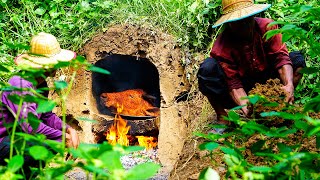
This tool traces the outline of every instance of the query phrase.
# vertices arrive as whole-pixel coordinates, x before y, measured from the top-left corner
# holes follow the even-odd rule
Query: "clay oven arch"
[[[160,106],[160,123],[158,147],[158,152],[159,158],[163,166],[169,170],[172,168],[182,149],[186,132],[188,118],[187,107],[187,103],[179,100],[184,95],[188,92],[190,87],[185,78],[184,71],[182,64],[183,56],[179,47],[174,42],[173,38],[169,35],[147,28],[131,25],[116,25],[111,27],[104,33],[98,34],[83,47],[80,53],[85,56],[88,61],[93,64],[106,55],[111,54],[119,54],[135,56],[149,59],[157,69],[159,73],[160,85],[160,95],[161,99]],[[97,109],[96,102],[92,94],[92,86],[91,72],[83,70],[79,70],[67,101],[67,115],[74,117],[85,117],[99,121],[111,120],[113,118],[100,114]],[[96,143],[93,131],[99,131],[99,127],[95,124],[89,121],[78,121],[82,131],[80,137],[83,142],[92,143]],[[68,77],[71,75],[68,70],[63,70],[56,76],[65,75]],[[59,109],[56,110],[59,114]]]

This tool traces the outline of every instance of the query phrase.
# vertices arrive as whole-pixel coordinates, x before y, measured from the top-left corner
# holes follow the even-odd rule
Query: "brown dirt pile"
[[[282,110],[286,105],[286,104],[284,100],[285,99],[286,93],[281,87],[282,86],[279,79],[270,79],[265,83],[267,84],[262,84],[256,83],[255,87],[248,93],[250,97],[250,95],[258,95],[262,97],[263,98],[262,102],[258,102],[258,103],[254,105],[250,104],[250,108],[248,109],[254,109],[254,114],[252,115],[257,115],[261,113],[261,112],[278,111]],[[274,105],[272,106],[264,106],[267,104],[271,104],[269,103],[274,103]]]
[[[258,120],[261,118],[260,114],[264,112],[269,112],[273,111],[278,112],[282,112],[293,113],[302,112],[302,108],[298,105],[289,105],[289,104],[285,102],[286,93],[281,87],[283,86],[280,81],[279,79],[270,79],[264,84],[262,84],[256,83],[255,87],[250,91],[249,92],[249,97],[255,95],[259,95],[260,97],[259,101],[255,104],[253,104],[249,103],[248,108],[250,112],[252,118],[254,118]],[[283,125],[282,123],[284,123],[284,119],[283,119],[279,117],[271,116],[273,117],[268,117],[262,118],[264,124],[268,126],[272,126]],[[264,121],[266,120],[270,120],[268,122]]]

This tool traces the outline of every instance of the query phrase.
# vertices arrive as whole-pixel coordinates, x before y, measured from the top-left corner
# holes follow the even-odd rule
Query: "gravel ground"
[[[139,164],[149,162],[153,162],[158,163],[157,160],[157,151],[158,150],[155,149],[151,150],[145,150],[131,153],[127,155],[121,157],[121,161],[124,168],[127,170]],[[74,169],[65,174],[66,179],[71,180],[88,180],[92,179],[90,174],[87,175],[81,168],[74,168]],[[161,171],[153,177],[148,180],[167,180],[170,174],[166,173],[162,173]]]

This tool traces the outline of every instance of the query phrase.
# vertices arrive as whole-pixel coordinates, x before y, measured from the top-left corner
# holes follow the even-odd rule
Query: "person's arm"
[[[242,109],[243,113],[247,116],[248,114],[248,110],[246,105],[248,101],[248,100],[243,98],[247,96],[247,94],[243,88],[242,82],[241,81],[239,77],[239,70],[238,68],[233,61],[228,60],[221,58],[219,59],[220,63],[220,64],[225,73],[227,85],[229,89],[231,97],[236,104],[240,106],[243,105]]]
[[[55,113],[51,112],[46,112],[48,113],[43,113],[41,116],[41,120],[43,120],[45,124],[55,129],[60,130],[62,131],[63,123],[63,122]],[[77,148],[80,142],[77,132],[77,131],[67,124],[66,125],[66,142],[68,147],[72,147]]]
[[[294,99],[294,94],[293,75],[292,62],[291,62],[288,51],[286,47],[285,43],[282,42],[282,36],[281,34],[277,34],[273,36],[273,37],[266,41],[267,45],[267,54],[269,59],[272,60],[272,64],[274,64],[274,68],[278,70],[280,77],[281,80],[283,84],[283,88],[286,92],[286,102],[293,103]],[[278,27],[279,26],[275,25],[270,27],[266,27],[267,31],[271,30],[278,29]]]
[[[293,103],[294,99],[294,92],[293,75],[293,71],[292,66],[287,64],[288,65],[283,65],[282,67],[278,69],[278,71],[280,75],[281,81],[283,82],[284,86],[282,88],[287,92],[286,96],[286,100],[285,101],[289,103]]]
[[[230,92],[230,94],[233,100],[237,105],[242,106],[244,106],[241,109],[246,117],[248,114],[248,110],[246,104],[247,106],[248,100],[249,99],[245,99],[243,98],[247,96],[247,94],[243,88],[239,88],[235,89],[232,89]]]
[[[40,119],[43,120],[44,123],[49,126],[53,128],[58,130],[62,130],[63,125],[63,121],[54,113],[52,112],[48,112],[46,113],[42,113]],[[67,123],[66,125],[66,129],[70,128],[70,127]]]
[[[54,140],[61,141],[62,134],[61,130],[58,130],[51,127],[42,122],[41,122],[36,130],[33,129],[29,123],[25,122],[21,122],[21,119],[27,119],[29,113],[31,113],[37,117],[39,120],[41,115],[36,112],[37,107],[36,103],[27,102],[23,102],[21,107],[20,108],[20,113],[18,114],[19,109],[19,105],[15,104],[11,101],[9,100],[8,96],[13,95],[23,96],[28,95],[33,95],[29,92],[27,91],[21,91],[15,90],[17,91],[8,92],[4,92],[2,98],[2,103],[6,105],[9,110],[15,115],[18,115],[18,119],[20,123],[19,123],[23,131],[27,133],[36,133],[43,134],[49,139]],[[23,79],[19,77],[14,77],[10,79],[9,83],[12,86],[19,88],[33,88],[33,87],[32,83]]]

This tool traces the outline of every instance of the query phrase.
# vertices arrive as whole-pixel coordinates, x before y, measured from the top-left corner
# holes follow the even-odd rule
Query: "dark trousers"
[[[6,166],[7,164],[7,162],[5,162],[5,159],[8,159],[10,155],[10,137],[8,136],[6,136],[0,144],[0,166]],[[26,178],[29,179],[32,174],[30,168],[31,167],[33,167],[38,168],[39,166],[39,161],[38,161],[34,159],[30,156],[28,155],[24,155],[24,161],[23,168]],[[27,143],[27,147],[30,147],[34,144],[30,143]]]
[[[199,70],[197,74],[198,79],[199,89],[209,100],[212,104],[213,101],[218,104],[227,109],[233,108],[233,107],[237,106],[232,99],[229,93],[229,88],[228,90],[227,84],[225,80],[225,75],[223,70],[218,61],[213,58],[209,57],[201,64]],[[254,77],[241,79],[245,91],[247,92],[253,88],[256,83],[265,83],[268,79],[273,78],[279,77],[279,72],[275,71],[267,71],[260,76],[259,79],[254,79]],[[292,62],[294,71],[300,67],[306,67],[305,60],[303,56],[299,51],[289,53],[290,58]]]

